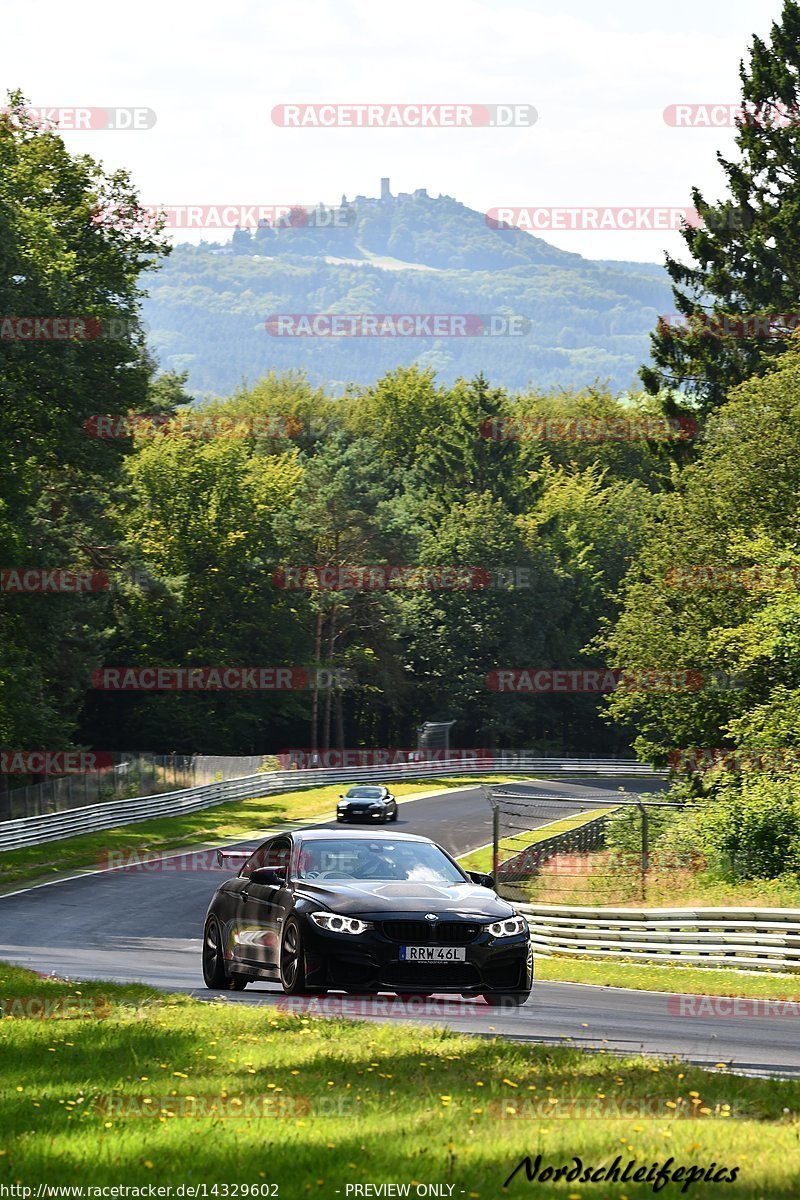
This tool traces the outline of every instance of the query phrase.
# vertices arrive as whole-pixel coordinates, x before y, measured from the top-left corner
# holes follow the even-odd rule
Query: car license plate
[[[406,961],[443,963],[457,961],[466,961],[466,951],[464,947],[444,946],[401,946],[400,951],[400,961]]]

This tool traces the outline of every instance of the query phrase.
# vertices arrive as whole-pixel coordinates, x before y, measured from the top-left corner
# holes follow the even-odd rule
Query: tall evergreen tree
[[[677,315],[684,320],[661,320],[651,337],[653,365],[644,367],[640,374],[649,391],[681,389],[692,397],[704,412],[719,406],[729,389],[754,374],[763,374],[771,361],[785,350],[792,322],[771,317],[799,312],[800,302],[800,5],[794,0],[785,0],[780,22],[773,23],[768,43],[755,36],[747,63],[741,62],[742,103],[736,138],[739,154],[735,161],[716,155],[727,180],[728,196],[716,203],[709,203],[698,189],[692,189],[692,201],[702,223],[681,230],[693,262],[683,263],[667,255],[666,266],[672,281]]]

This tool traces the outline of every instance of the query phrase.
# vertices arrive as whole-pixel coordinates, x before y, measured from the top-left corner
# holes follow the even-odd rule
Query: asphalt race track
[[[213,890],[231,869],[214,867],[212,854],[202,852],[163,859],[148,866],[94,873],[48,883],[0,897],[0,958],[42,972],[77,978],[144,982],[159,988],[193,993],[204,999],[222,995],[229,1003],[262,1004],[296,1008],[305,1002],[287,999],[274,984],[251,984],[244,993],[211,993],[203,987],[200,966],[200,940],[204,915]],[[738,1070],[800,1075],[800,1045],[796,1021],[775,1015],[709,1015],[708,1001],[692,1013],[693,1001],[670,995],[559,983],[540,983],[523,1009],[507,1011],[491,1009],[480,1000],[436,998],[403,1001],[388,997],[329,996],[307,1001],[312,1012],[329,1012],[381,1021],[413,1020],[483,1035],[503,1034],[521,1040],[582,1045],[596,1049],[676,1055],[698,1063],[725,1063]],[[471,786],[431,798],[402,802],[396,829],[430,836],[456,855],[491,841],[491,814],[482,789]],[[546,781],[510,786],[565,801],[542,807],[542,824],[577,811],[569,796],[615,797],[622,782],[629,792],[659,790],[658,781],[610,780]]]

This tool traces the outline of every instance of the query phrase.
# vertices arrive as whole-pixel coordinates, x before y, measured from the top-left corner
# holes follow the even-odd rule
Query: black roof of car
[[[295,831],[293,835],[298,840],[340,839],[349,841],[356,840],[372,841],[381,840],[391,844],[400,841],[409,841],[422,842],[434,844],[431,839],[420,835],[401,833],[392,833],[375,829],[368,831],[336,829],[315,828]]]

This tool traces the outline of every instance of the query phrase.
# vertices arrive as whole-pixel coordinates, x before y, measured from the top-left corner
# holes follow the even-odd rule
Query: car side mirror
[[[469,871],[468,874],[470,879],[475,883],[482,886],[493,889],[494,887],[494,880],[492,875],[490,874],[474,871]]]
[[[286,870],[282,868],[261,867],[252,871],[249,877],[249,882],[258,885],[263,885],[282,886],[286,881]]]

